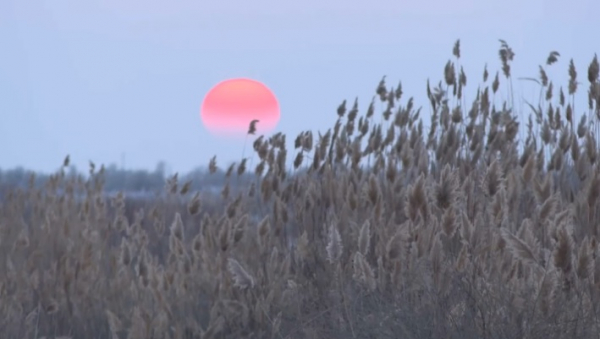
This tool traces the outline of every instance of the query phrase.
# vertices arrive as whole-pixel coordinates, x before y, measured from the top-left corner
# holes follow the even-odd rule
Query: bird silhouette
[[[248,134],[250,134],[254,135],[257,129],[256,128],[256,124],[260,121],[256,119],[255,119],[251,121],[249,127]]]

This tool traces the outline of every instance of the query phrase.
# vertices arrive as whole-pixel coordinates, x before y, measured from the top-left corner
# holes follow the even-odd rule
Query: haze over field
[[[336,107],[345,99],[351,102],[358,96],[361,110],[366,109],[382,75],[392,87],[402,80],[404,100],[413,95],[417,106],[424,106],[423,115],[429,115],[425,93],[427,77],[435,84],[443,77],[443,64],[450,58],[453,41],[461,39],[461,64],[470,77],[465,92],[467,104],[473,99],[486,62],[492,75],[501,68],[497,53],[500,38],[506,40],[516,53],[512,71],[515,77],[537,77],[536,69],[552,50],[559,51],[563,58],[549,69],[549,75],[558,85],[567,83],[568,58],[573,58],[577,69],[584,72],[598,48],[596,33],[600,27],[597,20],[600,2],[592,0],[560,1],[473,0],[443,1],[307,1],[284,3],[277,1],[156,1],[76,0],[27,2],[16,0],[2,0],[0,4],[0,44],[5,52],[0,55],[0,168],[24,167],[48,172],[56,169],[66,154],[71,154],[72,163],[84,171],[90,159],[98,163],[124,163],[126,168],[153,169],[158,161],[165,160],[174,171],[187,171],[207,163],[215,153],[222,164],[240,160],[244,142],[218,139],[202,126],[199,111],[204,95],[217,83],[228,78],[247,77],[261,81],[274,91],[281,105],[281,119],[277,128],[288,135],[288,141],[303,130],[323,131],[334,124]],[[516,108],[528,110],[522,99],[537,100],[538,88],[530,82],[515,81]],[[580,94],[581,108],[585,107],[585,96]],[[500,86],[501,95],[506,95],[506,87]]]

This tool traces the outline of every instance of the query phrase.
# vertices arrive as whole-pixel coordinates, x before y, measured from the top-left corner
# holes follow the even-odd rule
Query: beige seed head
[[[188,213],[191,215],[196,215],[199,211],[201,206],[200,199],[200,192],[196,192],[196,193],[191,200],[188,205]]]
[[[114,313],[107,309],[105,312],[109,325],[110,330],[113,335],[115,334],[122,329],[122,323],[120,319]]]
[[[228,269],[230,273],[231,273],[233,277],[235,282],[235,286],[242,289],[250,288],[254,287],[254,279],[241,265],[238,261],[232,258],[228,258]]]
[[[360,230],[358,240],[358,244],[359,252],[364,256],[368,255],[371,238],[370,220],[369,222],[368,218],[363,224],[363,225]]]
[[[171,234],[179,240],[183,242],[184,240],[184,228],[180,213],[177,212],[175,215],[175,219],[171,226],[170,231],[171,229]]]
[[[188,193],[192,184],[192,180],[188,180],[190,181],[185,182],[180,191],[180,195],[184,196],[185,195]]]
[[[327,255],[327,259],[332,265],[338,262],[342,254],[343,248],[341,237],[338,230],[336,226],[332,223],[329,228],[329,232],[328,243],[326,247]]]
[[[560,228],[557,230],[558,236],[558,242],[554,251],[553,256],[554,261],[554,265],[561,270],[566,274],[570,273],[572,269],[573,251],[574,247],[573,240],[567,229],[564,224],[558,227]]]
[[[217,166],[216,159],[216,155],[210,159],[208,169],[209,167],[209,173],[212,174],[216,172],[218,168]]]
[[[131,262],[131,255],[130,248],[125,239],[124,237],[121,241],[120,264],[127,268]]]

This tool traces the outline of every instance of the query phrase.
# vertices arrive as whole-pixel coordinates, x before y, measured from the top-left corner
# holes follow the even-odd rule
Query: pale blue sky
[[[543,63],[551,50],[560,51],[563,59],[548,73],[562,85],[566,84],[568,59],[574,58],[583,90],[587,88],[587,66],[600,47],[598,39],[600,2],[596,0],[551,1],[483,0],[428,1],[372,0],[235,1],[181,0],[166,1],[148,0],[1,0],[0,8],[0,168],[24,167],[44,171],[53,171],[68,153],[79,169],[86,169],[90,159],[98,163],[120,163],[122,154],[126,155],[126,167],[152,169],[159,160],[164,160],[176,171],[187,171],[206,163],[215,154],[223,166],[241,157],[243,142],[218,139],[205,130],[199,116],[199,107],[207,91],[221,80],[237,77],[249,77],[265,83],[278,96],[282,116],[277,130],[287,133],[290,144],[301,130],[323,131],[334,124],[336,107],[345,99],[352,102],[357,95],[362,109],[367,107],[382,76],[387,74],[388,84],[394,86],[402,79],[406,99],[411,95],[429,112],[425,98],[425,80],[439,81],[456,39],[461,38],[462,62],[468,76],[467,99],[473,99],[486,61],[492,74],[499,69],[498,38],[506,40],[516,52],[513,76],[538,76],[538,65]],[[537,92],[530,84],[515,82],[516,94],[534,100]]]

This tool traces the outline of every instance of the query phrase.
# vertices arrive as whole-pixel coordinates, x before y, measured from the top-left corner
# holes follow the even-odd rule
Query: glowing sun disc
[[[215,86],[206,94],[201,107],[201,118],[204,125],[211,133],[222,136],[242,136],[247,135],[251,120],[259,120],[256,134],[262,134],[272,130],[276,127],[280,117],[280,111],[278,102],[272,91],[259,81],[243,78],[224,80]]]

